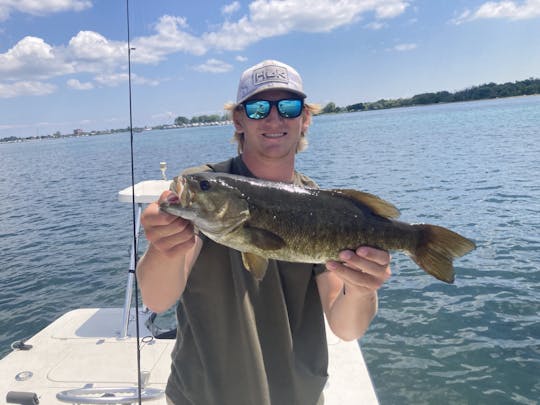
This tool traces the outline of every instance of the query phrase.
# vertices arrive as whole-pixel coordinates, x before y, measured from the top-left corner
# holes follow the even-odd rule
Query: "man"
[[[259,282],[243,266],[239,252],[215,243],[203,235],[195,234],[191,222],[160,212],[158,203],[153,203],[143,212],[142,220],[149,246],[136,269],[144,303],[155,312],[163,312],[179,300],[177,309],[178,329],[167,393],[169,404],[265,404],[323,404],[322,392],[327,376],[327,352],[323,311],[334,334],[346,340],[357,339],[363,335],[377,310],[377,289],[391,276],[388,252],[366,247],[340,253],[341,262],[331,262],[321,265],[282,262],[271,260],[265,277]],[[195,168],[188,171],[212,170],[308,186],[316,186],[311,180],[295,171],[295,155],[306,146],[306,136],[314,106],[306,104],[301,77],[291,66],[275,61],[267,60],[246,70],[241,76],[236,104],[230,105],[240,156],[222,163]],[[160,196],[160,201],[177,198],[174,193],[167,191]]]

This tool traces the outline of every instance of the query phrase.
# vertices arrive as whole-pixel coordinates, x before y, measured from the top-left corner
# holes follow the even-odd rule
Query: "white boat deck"
[[[128,338],[120,339],[122,308],[76,309],[65,314],[26,342],[33,347],[26,351],[13,351],[0,361],[0,402],[4,401],[9,391],[30,392],[36,394],[40,404],[62,404],[56,397],[59,392],[86,387],[101,388],[121,387],[137,389],[137,366],[136,343],[134,321],[130,322]],[[325,390],[325,405],[378,404],[377,399],[359,347],[356,342],[344,342],[328,332],[329,364],[329,380]],[[164,390],[170,369],[170,355],[175,340],[154,339],[145,327],[141,325],[141,371],[146,372],[148,380],[145,388],[155,388]],[[158,399],[144,402],[150,404],[166,404],[163,396]],[[143,325],[147,315],[141,313],[139,322]]]

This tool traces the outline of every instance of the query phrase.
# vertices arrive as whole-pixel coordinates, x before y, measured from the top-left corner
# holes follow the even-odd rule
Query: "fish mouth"
[[[164,211],[174,215],[180,216],[184,218],[189,219],[190,215],[191,207],[193,201],[192,199],[194,195],[189,189],[189,185],[184,177],[181,177],[176,180],[174,195],[171,195],[170,198],[160,204],[160,208]]]
[[[186,208],[190,206],[192,199],[192,194],[190,191],[189,186],[185,177],[181,177],[178,185],[180,189],[178,191],[179,201],[182,207]]]

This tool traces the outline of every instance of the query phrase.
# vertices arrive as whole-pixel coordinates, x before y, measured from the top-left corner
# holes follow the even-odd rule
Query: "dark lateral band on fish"
[[[166,212],[190,220],[205,235],[216,242],[240,251],[244,265],[258,279],[263,279],[269,259],[309,263],[324,263],[330,260],[339,260],[338,253],[346,249],[354,250],[363,245],[391,251],[403,251],[425,271],[438,279],[448,283],[454,283],[453,260],[470,252],[476,247],[472,241],[444,227],[426,224],[410,224],[396,220],[400,211],[392,204],[372,194],[350,189],[329,190],[304,188],[289,184],[262,180],[224,173],[202,172],[181,176],[177,179],[178,201],[161,203],[161,209]]]

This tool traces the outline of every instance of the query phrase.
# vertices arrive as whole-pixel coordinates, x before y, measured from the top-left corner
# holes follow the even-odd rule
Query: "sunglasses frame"
[[[282,99],[276,100],[254,99],[241,103],[245,113],[248,118],[254,120],[259,120],[267,118],[271,111],[273,106],[275,106],[280,117],[285,118],[293,119],[301,116],[304,108],[304,99],[300,98],[289,97]],[[261,101],[269,103],[270,107],[265,115],[258,118],[253,117],[249,115],[247,108],[247,103],[252,103],[261,102]],[[298,115],[294,116],[288,116],[281,112],[279,108],[279,103],[283,101],[300,101],[300,107]]]

